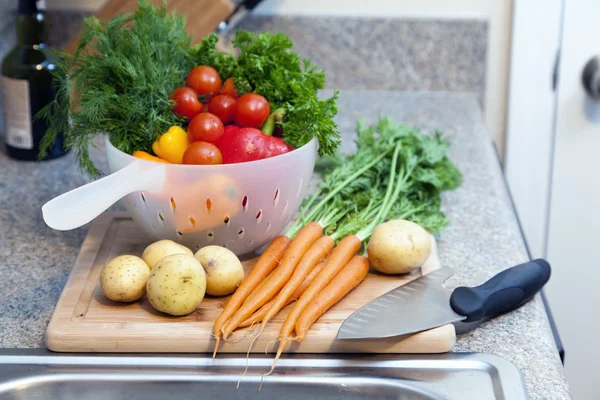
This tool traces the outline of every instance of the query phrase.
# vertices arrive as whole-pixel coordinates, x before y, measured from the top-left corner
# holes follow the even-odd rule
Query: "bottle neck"
[[[44,45],[46,41],[45,14],[45,4],[43,0],[20,0],[17,19],[17,40],[20,45]]]

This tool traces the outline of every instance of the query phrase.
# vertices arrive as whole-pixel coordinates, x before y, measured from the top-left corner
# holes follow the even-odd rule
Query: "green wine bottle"
[[[52,72],[55,68],[55,60],[46,44],[45,15],[45,7],[44,0],[19,0],[19,4],[17,20],[17,44],[7,55],[1,65],[1,80],[3,91],[4,119],[4,138],[8,155],[15,159],[26,160],[37,160],[40,142],[48,126],[44,120],[37,120],[33,118],[39,110],[54,99],[55,95]],[[53,146],[49,151],[45,159],[57,158],[65,154],[64,137],[60,134]]]

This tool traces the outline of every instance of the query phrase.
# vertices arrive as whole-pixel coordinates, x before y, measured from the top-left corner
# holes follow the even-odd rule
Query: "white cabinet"
[[[546,257],[553,266],[553,274],[546,291],[566,353],[565,369],[574,399],[597,399],[600,392],[600,381],[597,377],[600,348],[594,344],[600,325],[599,315],[600,305],[600,265],[594,254],[600,240],[600,102],[592,100],[587,94],[582,83],[582,72],[586,63],[600,51],[600,0],[524,0],[515,2],[515,22],[513,38],[513,62],[509,103],[506,173],[526,233],[535,257]],[[552,91],[553,54],[559,49],[556,86]]]

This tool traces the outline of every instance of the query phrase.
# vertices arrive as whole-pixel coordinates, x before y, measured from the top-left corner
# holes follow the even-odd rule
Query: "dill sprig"
[[[186,75],[195,64],[190,49],[191,40],[185,30],[185,21],[182,16],[168,14],[166,4],[156,8],[146,0],[140,0],[138,9],[132,14],[122,14],[103,24],[95,17],[86,18],[81,39],[74,54],[60,53],[58,67],[55,74],[58,92],[55,100],[42,109],[38,117],[47,119],[51,124],[41,146],[40,153],[44,155],[60,131],[65,132],[65,145],[76,153],[81,168],[96,177],[101,174],[90,159],[88,147],[93,137],[106,132],[114,146],[129,154],[136,150],[150,151],[152,143],[158,135],[172,125],[181,124],[181,119],[172,113],[172,105],[169,96],[176,87],[181,86]]]

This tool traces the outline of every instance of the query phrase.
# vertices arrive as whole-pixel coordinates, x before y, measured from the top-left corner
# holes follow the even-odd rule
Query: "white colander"
[[[235,164],[203,166],[164,164],[137,159],[115,148],[107,138],[106,149],[111,175],[66,193],[45,204],[42,209],[45,222],[52,228],[62,230],[74,229],[89,222],[121,198],[137,225],[153,239],[171,239],[194,249],[213,244],[225,246],[238,255],[251,252],[264,245],[283,230],[299,207],[308,187],[313,172],[318,142],[314,139],[304,146],[289,153],[264,160]]]

